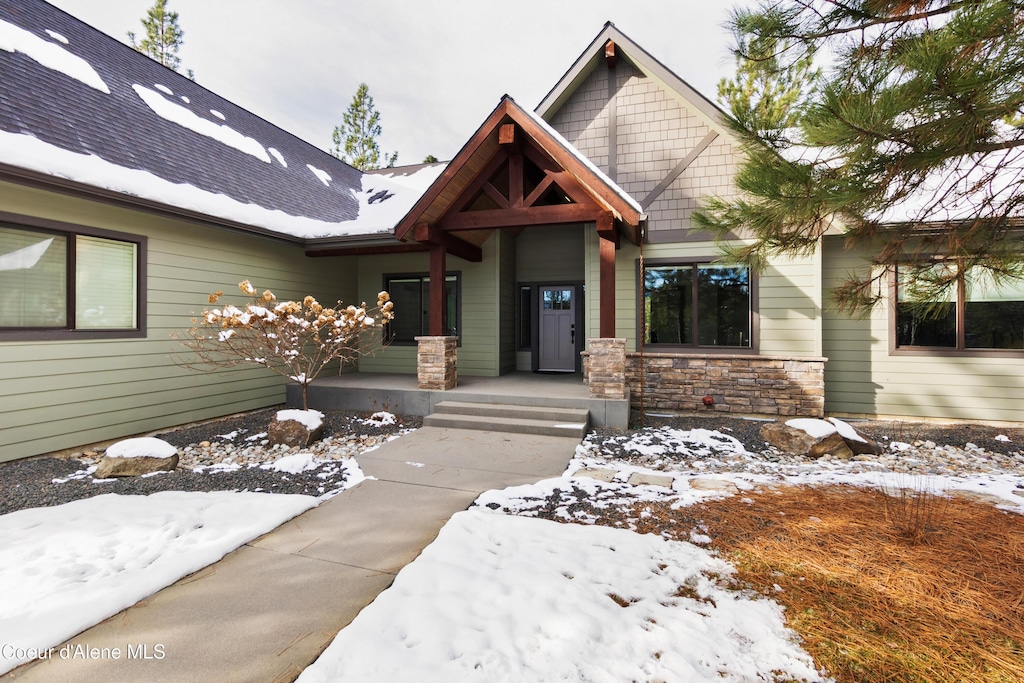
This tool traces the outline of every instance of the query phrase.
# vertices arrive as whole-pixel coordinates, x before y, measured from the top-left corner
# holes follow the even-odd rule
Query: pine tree
[[[369,93],[368,85],[362,82],[343,117],[343,124],[335,127],[332,138],[334,146],[331,153],[338,158],[361,170],[366,171],[381,168],[381,155],[377,139],[381,135],[380,112],[375,109],[373,97]],[[385,165],[390,168],[397,162],[398,152],[385,156]]]
[[[155,0],[154,4],[147,12],[147,18],[140,20],[145,30],[145,37],[137,43],[135,32],[127,32],[133,48],[177,72],[181,63],[178,52],[183,42],[184,34],[178,24],[178,12],[167,12],[167,0]],[[194,79],[192,73],[189,69],[189,78]]]
[[[425,158],[423,162],[424,163],[436,163],[440,160],[437,157],[431,154],[428,154]]]
[[[737,232],[754,236],[751,242],[727,250],[727,257],[760,266],[772,255],[808,253],[816,249],[826,230],[842,229],[847,247],[862,250],[871,258],[831,293],[841,309],[861,312],[885,298],[888,273],[895,264],[914,284],[915,295],[928,302],[943,299],[971,272],[996,280],[1024,275],[1024,244],[1020,229],[1024,216],[1024,129],[1006,125],[1024,112],[1024,0],[761,0],[755,9],[735,11],[731,20],[740,56],[745,46],[771,46],[780,71],[820,54],[831,64],[815,91],[800,106],[796,126],[767,128],[760,116],[730,116],[728,122],[741,141],[745,159],[735,176],[739,199],[712,199],[694,216],[698,226],[722,234]],[[946,267],[934,267],[938,257]]]
[[[780,41],[771,36],[762,41],[752,41],[748,35],[736,35],[738,45],[735,51],[736,75],[733,79],[722,78],[718,86],[719,100],[727,106],[733,117],[747,121],[761,130],[784,129],[797,124],[799,104],[812,96],[816,82],[821,76],[820,69],[813,69],[813,56],[809,54],[801,56],[793,64],[783,64],[779,56],[789,54],[788,41],[783,41],[783,48],[779,47]]]

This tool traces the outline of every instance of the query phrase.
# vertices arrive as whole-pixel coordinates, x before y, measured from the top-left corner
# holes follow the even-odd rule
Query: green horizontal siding
[[[236,286],[241,279],[250,279],[259,290],[272,289],[282,300],[312,294],[325,303],[355,297],[356,279],[353,261],[339,258],[308,259],[299,247],[236,232],[0,182],[0,211],[111,230],[147,237],[147,335],[144,339],[26,342],[0,342],[0,461],[86,445],[283,402],[285,381],[262,368],[197,373],[180,366],[182,347],[171,336],[184,334],[192,318],[208,306],[208,293],[218,290],[225,292],[224,300],[241,303],[246,299]]]
[[[1003,356],[999,357],[920,355],[891,354],[889,350],[890,307],[884,304],[877,307],[866,317],[854,319],[827,308],[823,322],[824,355],[829,358],[825,366],[826,410],[831,412],[874,415],[1020,422],[1024,417],[1024,357]],[[825,239],[823,266],[825,288],[834,287],[850,272],[860,267],[865,261],[859,253],[845,251],[840,237],[830,237]]]

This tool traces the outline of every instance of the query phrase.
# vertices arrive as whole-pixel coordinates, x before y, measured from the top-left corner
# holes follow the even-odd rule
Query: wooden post
[[[600,305],[599,326],[601,338],[615,338],[615,255],[616,245],[614,237],[613,217],[607,214],[597,221],[597,228],[599,237],[600,281]]]
[[[430,244],[429,298],[429,328],[430,336],[440,337],[446,335],[446,284],[445,280],[446,272],[446,254],[444,245]]]

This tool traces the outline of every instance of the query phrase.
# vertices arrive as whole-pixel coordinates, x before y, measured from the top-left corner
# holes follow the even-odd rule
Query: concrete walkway
[[[357,458],[362,470],[378,480],[365,482],[236,550],[218,562],[183,579],[68,641],[92,648],[120,648],[121,659],[109,658],[37,661],[0,677],[0,681],[90,682],[291,681],[323,651],[337,633],[392,582],[397,571],[417,557],[454,513],[465,509],[485,490],[532,482],[563,473],[578,441],[569,438],[444,429],[425,427]],[[126,658],[129,645],[137,656],[142,645],[151,658]]]

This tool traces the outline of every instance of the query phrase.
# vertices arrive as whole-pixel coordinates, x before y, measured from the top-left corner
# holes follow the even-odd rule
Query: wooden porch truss
[[[623,236],[637,244],[641,215],[638,207],[607,178],[575,153],[568,143],[506,96],[438,179],[401,222],[396,231],[396,238],[428,247],[430,255],[430,336],[441,336],[445,328],[445,278],[447,253],[472,262],[482,261],[481,245],[493,230],[521,230],[527,227],[573,223],[594,223],[599,238],[600,280],[600,337],[615,337],[615,253]]]

